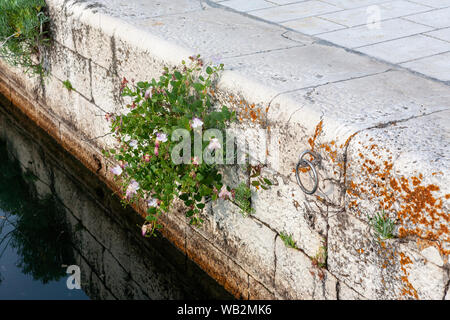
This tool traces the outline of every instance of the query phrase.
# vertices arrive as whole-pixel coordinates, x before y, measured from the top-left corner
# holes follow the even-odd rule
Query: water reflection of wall
[[[163,238],[143,239],[138,226],[142,224],[143,219],[130,208],[124,208],[110,190],[76,160],[64,151],[44,133],[20,115],[6,115],[0,105],[0,140],[6,141],[9,154],[20,162],[24,171],[31,171],[38,179],[30,182],[37,196],[43,198],[52,194],[61,203],[72,238],[76,263],[80,266],[82,288],[92,299],[133,299],[232,298],[229,294],[184,255]]]

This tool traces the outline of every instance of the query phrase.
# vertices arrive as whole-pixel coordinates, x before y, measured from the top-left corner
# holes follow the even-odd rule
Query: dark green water
[[[61,213],[52,197],[40,200],[33,196],[29,189],[27,179],[33,180],[35,178],[31,173],[23,175],[19,164],[8,159],[6,145],[0,141],[0,299],[90,299],[82,290],[69,290],[66,284],[68,275],[63,265],[69,265],[74,264],[71,241]]]
[[[232,299],[231,295],[227,292],[163,237],[148,239],[141,237],[139,227],[144,220],[130,208],[123,208],[116,196],[91,172],[59,146],[55,141],[9,104],[0,105],[0,299],[216,299]],[[67,283],[74,284],[73,277],[66,272],[69,265],[79,269],[80,288],[69,289]]]

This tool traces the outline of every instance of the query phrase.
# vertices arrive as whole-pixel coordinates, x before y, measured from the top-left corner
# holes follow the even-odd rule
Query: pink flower
[[[221,145],[218,139],[216,138],[211,138],[208,147],[209,150],[214,150],[221,149]]]
[[[143,156],[143,160],[146,162],[150,162],[151,156],[152,155],[146,154]]]
[[[127,79],[124,77],[123,78],[123,79],[121,83],[120,89],[120,93],[121,92],[124,90],[128,83]]]
[[[167,140],[167,135],[164,133],[157,133],[156,136],[156,140],[160,142],[166,142]]]
[[[147,89],[144,95],[144,98],[147,99],[151,98],[152,96],[152,91],[150,87],[149,89]]]
[[[199,164],[199,160],[197,156],[196,156],[192,158],[192,164],[198,166]]]
[[[119,165],[116,166],[110,169],[112,170],[109,171],[115,175],[121,175],[123,171],[121,166]]]
[[[203,121],[201,119],[194,117],[191,123],[191,127],[195,129],[196,128],[201,127],[203,125]]]
[[[157,157],[159,154],[159,144],[156,144],[154,149],[154,153]]]
[[[142,236],[145,236],[149,230],[150,229],[150,225],[148,224],[143,224],[141,228],[142,234]]]
[[[220,191],[218,196],[220,197],[218,198],[224,199],[228,199],[232,197],[232,193],[229,191],[228,191],[226,186],[224,185],[223,185]]]
[[[123,161],[119,161],[119,164],[122,169],[126,168],[127,166],[128,168],[128,163]]]
[[[115,115],[111,113],[106,113],[105,115],[105,119],[108,121],[112,120],[113,121],[117,120],[116,119]]]
[[[136,140],[132,140],[129,142],[129,146],[133,148],[133,149],[137,148],[138,141]]]
[[[151,198],[147,200],[147,203],[149,207],[157,207],[158,205],[158,200],[154,198]]]
[[[140,188],[139,183],[134,180],[132,180],[126,191],[126,197],[129,198],[137,193],[137,192]]]

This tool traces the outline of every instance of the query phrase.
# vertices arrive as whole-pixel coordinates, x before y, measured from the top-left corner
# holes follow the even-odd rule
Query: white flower
[[[203,125],[203,121],[201,119],[194,117],[191,124],[191,127],[195,129],[196,128],[201,127]]]
[[[115,175],[121,175],[123,171],[120,165],[118,165],[112,168],[111,169],[110,171]]]
[[[218,139],[217,138],[214,138],[210,139],[210,142],[208,146],[208,149],[211,150],[221,149],[221,145]]]
[[[129,146],[133,148],[133,149],[137,148],[138,141],[136,140],[132,140],[129,142]]]
[[[158,205],[158,200],[154,198],[151,198],[147,200],[147,203],[149,207],[157,207]]]
[[[137,193],[137,190],[141,189],[140,188],[139,183],[134,180],[132,180],[126,191],[126,197],[128,198]]]
[[[156,136],[156,140],[160,142],[166,142],[167,140],[167,135],[164,133],[157,133]]]

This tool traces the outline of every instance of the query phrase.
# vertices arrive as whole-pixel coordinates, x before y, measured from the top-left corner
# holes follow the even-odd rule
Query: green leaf
[[[175,71],[174,74],[175,78],[178,80],[182,79],[183,76],[182,75],[179,71]]]
[[[189,198],[189,194],[185,193],[184,193],[180,195],[179,198],[184,201],[187,201]]]
[[[200,92],[204,90],[204,85],[203,85],[200,83],[194,83],[193,85],[194,89],[198,92]]]
[[[206,206],[205,205],[204,203],[197,203],[196,207],[197,205],[197,208],[202,209]]]

